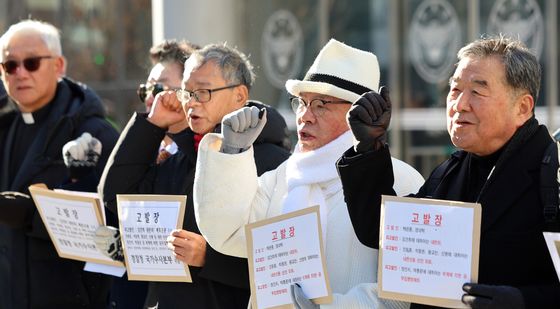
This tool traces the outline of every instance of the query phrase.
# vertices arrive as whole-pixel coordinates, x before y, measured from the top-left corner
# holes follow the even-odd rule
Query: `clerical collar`
[[[52,104],[48,104],[43,107],[31,113],[25,112],[21,112],[21,116],[23,121],[26,125],[31,125],[39,123],[42,123],[48,116],[50,112]]]
[[[34,118],[32,113],[22,113],[22,118],[25,124],[34,124],[35,122]]]

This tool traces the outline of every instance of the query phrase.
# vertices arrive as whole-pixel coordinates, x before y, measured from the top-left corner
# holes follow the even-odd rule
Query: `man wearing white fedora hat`
[[[377,251],[361,244],[355,236],[343,197],[342,186],[334,164],[345,150],[353,145],[353,139],[346,120],[346,115],[351,105],[363,93],[378,89],[379,81],[379,68],[376,56],[372,53],[354,48],[332,39],[322,49],[303,80],[290,80],[286,82],[286,89],[293,97],[290,101],[296,114],[298,143],[291,157],[277,168],[257,178],[253,156],[252,144],[266,122],[266,112],[252,107],[242,109],[225,116],[222,121],[222,134],[208,134],[201,140],[197,165],[205,168],[198,168],[195,178],[194,197],[195,210],[199,228],[212,246],[223,253],[241,257],[247,256],[244,228],[245,224],[319,204],[328,275],[334,296],[332,303],[320,308],[406,308],[408,304],[378,299],[376,291],[377,271]],[[404,195],[418,189],[424,179],[417,171],[402,161],[393,158],[396,193]],[[307,299],[299,286],[291,286],[292,299],[296,308],[314,308],[319,306]]]

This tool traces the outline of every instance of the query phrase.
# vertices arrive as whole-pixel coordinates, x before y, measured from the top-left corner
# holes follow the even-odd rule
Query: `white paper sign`
[[[120,228],[129,280],[161,281],[184,282],[192,282],[188,267],[174,257],[172,251],[168,249],[166,239],[174,229],[181,228],[186,204],[186,196],[164,195],[117,195],[117,202]]]
[[[95,199],[99,201],[99,208],[101,215],[103,225],[106,225],[106,221],[105,208],[106,207],[102,206],[103,204],[99,195],[97,192],[93,192],[73,191],[67,190],[54,188],[53,191],[55,192],[64,193],[64,194],[77,196],[88,197]]]
[[[397,299],[433,305],[443,305],[456,308],[465,307],[460,300],[463,294],[462,285],[466,282],[476,282],[478,267],[478,253],[480,229],[480,205],[455,202],[383,196],[382,209],[382,224],[380,228],[380,262],[379,273],[380,296],[397,296]]]
[[[560,233],[544,232],[543,233],[544,237],[551,256],[557,275],[560,281]]]
[[[290,286],[296,282],[301,286],[306,296],[318,303],[328,303],[332,300],[324,256],[318,207],[313,207],[247,225],[246,230],[251,281],[252,299],[254,308],[266,308],[287,306],[291,307]]]
[[[86,262],[84,266],[84,271],[99,273],[105,274],[117,277],[123,277],[123,276],[126,272],[126,267],[122,266],[115,266]]]
[[[55,192],[44,187],[36,186],[30,186],[29,189],[37,208],[53,243],[60,257],[89,262],[118,266],[122,266],[121,262],[114,261],[97,250],[93,238],[96,230],[104,221],[101,214],[99,199],[89,193],[81,195],[80,192]]]

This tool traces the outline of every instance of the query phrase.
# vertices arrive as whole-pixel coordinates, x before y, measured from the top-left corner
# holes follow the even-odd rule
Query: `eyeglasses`
[[[9,60],[1,64],[2,65],[6,73],[11,75],[16,72],[18,67],[23,63],[23,67],[29,72],[37,71],[40,67],[41,61],[43,59],[48,59],[55,58],[52,56],[38,56],[34,57],[25,58],[23,61]]]
[[[155,84],[140,84],[137,90],[137,94],[141,101],[144,103],[149,93],[150,94],[151,93],[154,97],[159,93],[165,90],[172,90],[176,91],[180,88],[171,88],[167,87],[162,84],[158,83]]]
[[[303,113],[305,110],[310,109],[313,115],[317,117],[321,117],[327,111],[326,104],[351,104],[351,102],[341,100],[337,101],[331,101],[319,99],[314,99],[310,101],[312,102],[306,103],[301,97],[292,97],[290,99],[292,110],[297,114]]]
[[[211,100],[211,96],[212,92],[220,91],[221,90],[233,88],[242,85],[240,84],[236,84],[223,87],[211,89],[199,89],[192,91],[182,89],[176,90],[177,99],[183,103],[189,102],[193,97],[198,103],[205,103]]]

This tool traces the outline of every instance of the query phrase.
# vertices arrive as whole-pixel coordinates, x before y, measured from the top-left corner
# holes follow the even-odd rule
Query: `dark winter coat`
[[[83,271],[84,263],[68,259],[59,258],[42,221],[31,200],[14,200],[0,199],[0,308],[105,308],[110,282],[107,276]],[[117,131],[104,119],[105,113],[99,97],[91,90],[68,79],[62,79],[58,84],[55,98],[49,103],[50,110],[45,123],[30,145],[17,174],[10,181],[7,172],[13,160],[10,156],[14,142],[18,140],[18,136],[14,136],[15,120],[22,115],[15,108],[0,114],[0,191],[16,191],[28,194],[28,186],[35,183],[44,183],[50,188],[59,187],[70,179],[62,157],[62,148],[64,144],[78,137],[84,132],[88,132],[102,142],[102,154],[96,170],[90,174],[100,176],[106,161],[118,137]],[[91,180],[83,190],[94,190],[96,182]]]
[[[103,199],[109,209],[116,213],[116,194],[183,194],[187,196],[187,205],[184,218],[183,229],[200,234],[194,215],[192,193],[197,155],[194,144],[194,133],[189,129],[170,136],[178,146],[179,151],[158,165],[155,164],[161,141],[165,134],[164,130],[148,122],[144,114],[135,114],[124,129],[117,146],[109,161],[105,175],[100,184],[100,189],[103,193]],[[247,260],[218,253],[207,244],[206,260],[203,267],[189,267],[193,283],[150,282],[146,306],[154,306],[158,304],[160,308],[246,308],[250,292]],[[286,122],[276,110],[267,106],[267,124],[254,145],[257,169],[259,174],[275,168],[290,156]],[[248,106],[264,107],[261,103],[249,102]]]
[[[482,216],[479,263],[479,283],[494,285],[509,285],[520,289],[525,300],[526,308],[560,308],[560,285],[542,234],[544,227],[543,205],[540,196],[539,180],[541,161],[546,148],[553,142],[545,126],[539,126],[533,134],[504,160],[498,164],[481,191],[478,201],[482,206]],[[338,163],[346,200],[353,225],[359,239],[367,246],[377,248],[379,243],[379,210],[381,194],[395,195],[392,189],[393,178],[389,152],[386,148],[380,151],[358,155],[351,150],[347,151]],[[469,154],[460,150],[435,170],[418,193],[413,197],[425,197],[449,200],[461,200],[468,176],[466,172]],[[413,305],[412,308],[419,308],[423,306]]]

